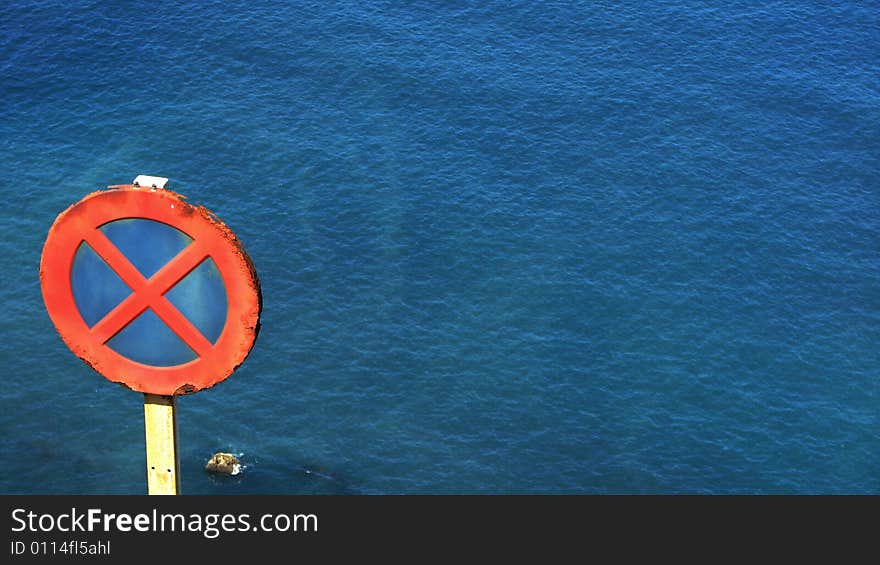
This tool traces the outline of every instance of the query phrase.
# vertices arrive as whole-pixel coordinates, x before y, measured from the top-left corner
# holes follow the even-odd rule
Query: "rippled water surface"
[[[142,396],[97,376],[65,347],[44,310],[38,276],[41,246],[56,215],[89,192],[145,174],[171,177],[170,187],[212,210],[238,234],[259,271],[264,299],[261,334],[247,362],[227,381],[179,401],[180,451],[184,493],[880,493],[880,200],[880,107],[878,7],[875,2],[648,2],[644,3],[56,2],[43,1],[0,4],[0,186],[2,193],[0,357],[6,370],[0,410],[1,493],[145,493]],[[218,449],[243,454],[244,474],[224,480],[204,474],[203,464]]]

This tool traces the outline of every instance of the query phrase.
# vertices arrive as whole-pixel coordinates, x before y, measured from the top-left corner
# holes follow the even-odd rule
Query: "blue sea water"
[[[144,174],[171,177],[170,187],[212,210],[237,233],[256,266],[263,290],[262,330],[250,357],[229,380],[178,401],[183,493],[492,493],[880,493],[880,6],[875,2],[704,1],[614,2],[65,2],[12,0],[0,3],[0,187],[2,194],[0,356],[5,372],[0,404],[0,493],[144,493],[145,483],[142,396],[102,378],[77,359],[60,340],[43,306],[38,275],[41,247],[55,216],[87,193]],[[218,449],[242,454],[245,473],[225,481],[205,474],[203,464]]]

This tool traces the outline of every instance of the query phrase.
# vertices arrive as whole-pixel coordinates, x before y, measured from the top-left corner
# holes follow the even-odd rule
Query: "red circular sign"
[[[167,190],[123,186],[91,194],[59,215],[50,229],[42,253],[40,275],[43,297],[50,317],[67,346],[86,363],[110,380],[141,392],[162,395],[186,394],[210,387],[228,377],[247,357],[257,336],[261,309],[260,285],[254,267],[239,241],[229,228],[206,209],[189,204],[179,195]],[[99,228],[109,222],[132,218],[148,219],[174,227],[191,238],[192,242],[147,280]],[[227,317],[219,337],[212,344],[164,295],[209,256],[214,261],[222,278],[227,298]],[[131,360],[110,348],[106,343],[148,308],[149,308],[198,356],[190,362],[169,367],[148,365]],[[81,242],[86,242],[133,292],[90,328],[86,323],[74,299],[71,276],[74,257]]]

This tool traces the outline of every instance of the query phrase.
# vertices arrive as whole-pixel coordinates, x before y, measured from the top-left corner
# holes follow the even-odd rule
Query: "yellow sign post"
[[[147,462],[148,495],[176,495],[180,493],[179,470],[179,464],[177,453],[176,402],[174,396],[145,394],[144,406]]]

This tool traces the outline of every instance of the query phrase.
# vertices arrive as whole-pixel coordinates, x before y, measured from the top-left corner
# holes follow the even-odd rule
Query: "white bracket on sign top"
[[[132,182],[133,185],[143,187],[149,187],[163,189],[165,188],[169,180],[168,178],[144,175],[138,175]]]

